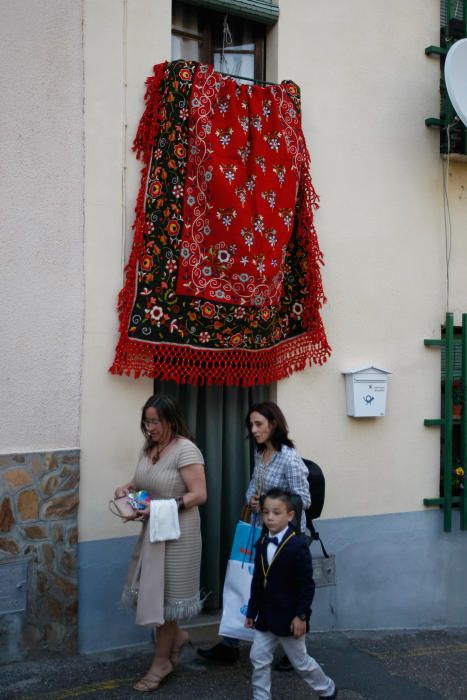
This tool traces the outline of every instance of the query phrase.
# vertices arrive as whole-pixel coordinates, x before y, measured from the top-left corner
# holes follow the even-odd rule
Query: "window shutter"
[[[270,0],[184,0],[185,3],[208,9],[214,11],[240,17],[263,24],[271,25],[277,22],[279,17],[279,6]]]
[[[446,27],[447,22],[448,10],[448,3],[451,2],[451,13],[453,18],[461,20],[463,19],[463,12],[464,0],[441,0],[440,6],[441,20],[441,26],[442,28]]]
[[[460,337],[454,337],[453,356],[453,379],[460,379],[462,376],[462,341]],[[445,347],[441,347],[441,378],[444,382],[445,377],[445,373],[446,355]]]

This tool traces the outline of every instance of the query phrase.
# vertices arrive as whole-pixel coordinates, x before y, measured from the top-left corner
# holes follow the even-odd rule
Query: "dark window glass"
[[[172,7],[172,60],[180,58],[199,61],[213,64],[218,71],[258,80],[264,80],[265,48],[265,30],[263,25],[237,17],[233,17],[187,5],[180,1],[174,0]]]

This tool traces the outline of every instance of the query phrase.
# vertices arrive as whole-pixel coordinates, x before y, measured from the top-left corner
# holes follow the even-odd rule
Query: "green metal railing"
[[[460,457],[464,472],[467,471],[467,331],[467,314],[462,314],[461,361],[461,382],[462,412],[460,420],[453,418],[453,389],[454,367],[454,325],[452,313],[447,313],[446,317],[444,338],[440,339],[424,339],[425,346],[434,346],[444,349],[445,360],[444,383],[444,418],[436,419],[425,419],[424,424],[428,426],[439,426],[442,432],[444,440],[444,446],[442,462],[442,473],[443,495],[436,498],[424,498],[423,502],[425,506],[440,506],[444,512],[444,531],[449,533],[452,529],[452,511],[453,505],[460,505],[460,530],[467,530],[467,488],[462,488],[460,496],[452,496],[453,452],[453,426],[460,423]],[[464,475],[464,486],[466,486],[467,479]]]
[[[456,153],[467,154],[467,131],[462,123],[454,121],[456,113],[447,93],[444,77],[444,61],[449,48],[458,40],[467,36],[467,0],[441,0],[441,33],[439,46],[431,45],[425,48],[425,54],[429,56],[439,56],[441,72],[440,85],[441,104],[439,117],[429,117],[424,120],[427,127],[439,127],[441,131],[441,138],[440,149],[442,153]],[[449,127],[449,136],[447,132]]]

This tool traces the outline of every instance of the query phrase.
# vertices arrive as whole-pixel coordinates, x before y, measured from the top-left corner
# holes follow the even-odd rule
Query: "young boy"
[[[248,628],[255,628],[254,639],[250,654],[253,669],[252,680],[253,700],[271,700],[271,666],[275,647],[280,643],[295,669],[320,698],[337,698],[337,689],[333,680],[326,675],[316,661],[306,651],[305,634],[308,630],[315,585],[313,580],[311,555],[304,536],[295,533],[290,524],[294,515],[290,494],[279,489],[272,489],[265,496],[262,507],[263,521],[270,535],[262,535],[256,546],[255,565],[245,625]]]

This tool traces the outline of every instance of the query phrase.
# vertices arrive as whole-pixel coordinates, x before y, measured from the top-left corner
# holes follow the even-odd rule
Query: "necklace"
[[[266,453],[268,448],[265,449],[260,458],[260,462],[256,482],[257,497],[259,498],[263,493],[263,486],[265,474],[270,464],[274,458],[277,450],[272,449],[269,455],[269,460],[266,459]]]
[[[263,575],[263,586],[266,590],[268,584],[268,580],[267,578],[272,565],[285,545],[291,538],[295,536],[295,534],[293,531],[286,539],[282,541],[282,542],[277,549],[271,561],[266,569],[262,552],[261,555],[261,563]],[[265,541],[265,537],[263,537],[262,541],[263,545]]]
[[[269,453],[267,447],[266,449],[262,455],[262,460],[261,460],[265,469],[269,466],[273,459],[276,453],[276,450],[272,449]]]
[[[162,454],[169,445],[173,442],[175,438],[171,436],[167,442],[161,447],[161,445],[157,443],[155,451],[151,456],[151,460],[152,464],[155,464],[160,458]]]

